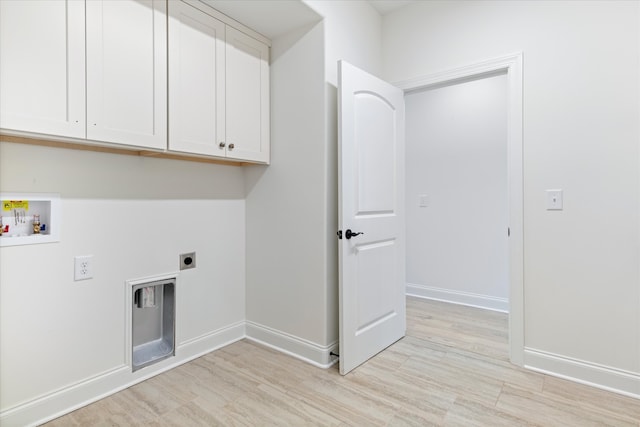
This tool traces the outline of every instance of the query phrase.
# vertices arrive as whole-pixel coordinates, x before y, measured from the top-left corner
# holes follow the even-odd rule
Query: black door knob
[[[347,229],[345,233],[346,240],[347,239],[351,239],[351,237],[354,237],[365,233],[361,232],[352,232],[352,230],[348,229]]]

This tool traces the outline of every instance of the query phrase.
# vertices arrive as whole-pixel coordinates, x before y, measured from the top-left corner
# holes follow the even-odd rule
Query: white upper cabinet
[[[269,162],[269,50],[268,45],[216,19],[214,10],[181,1],[169,1],[169,150],[204,155],[212,155],[231,159],[265,163]]]
[[[85,1],[71,0],[44,1],[0,0],[0,128],[14,130],[81,138],[85,138],[85,45],[84,41]]]
[[[233,158],[268,163],[270,150],[269,109],[269,51],[268,46],[231,27],[227,26],[226,35],[226,141],[227,156]]]
[[[157,150],[226,158],[230,160],[269,163],[269,48],[267,39],[198,1],[151,0],[0,0],[0,130],[33,133]]]
[[[205,155],[224,155],[224,149],[219,146],[225,137],[225,24],[209,15],[181,1],[169,1],[169,149],[172,150]]]
[[[167,50],[166,0],[140,0],[98,1],[86,1],[87,85],[87,139],[153,148],[165,149],[167,145]]]

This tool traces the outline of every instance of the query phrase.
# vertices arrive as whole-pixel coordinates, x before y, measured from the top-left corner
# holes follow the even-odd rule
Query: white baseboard
[[[480,308],[507,313],[509,312],[509,302],[507,298],[502,298],[440,288],[416,284],[406,283],[406,295],[415,297],[435,300],[462,305],[470,306]]]
[[[180,344],[176,346],[176,355],[132,373],[131,366],[125,365],[118,366],[111,370],[5,410],[0,413],[0,425],[4,427],[20,427],[37,425],[51,420],[101,399],[152,377],[245,337],[245,322],[241,321],[205,335]]]
[[[0,425],[4,427],[13,427],[34,426],[49,421],[113,394],[161,373],[244,338],[257,342],[321,368],[328,368],[339,360],[329,354],[337,348],[337,342],[325,347],[305,340],[252,322],[241,321],[205,335],[181,342],[176,347],[176,355],[134,372],[129,365],[122,365],[103,373],[0,412]]]
[[[640,374],[613,368],[542,351],[529,348],[525,348],[524,355],[525,367],[535,371],[580,383],[621,394],[640,399]]]
[[[235,323],[198,337],[180,342],[177,346],[176,351],[176,355],[182,359],[191,357],[191,360],[244,338],[246,334],[245,325],[245,321],[239,321]]]
[[[337,341],[327,346],[321,346],[317,344],[271,328],[247,320],[246,325],[246,338],[256,342],[267,346],[321,368],[328,368],[339,360],[335,357],[330,355],[338,346]]]
[[[257,342],[321,368],[328,368],[339,360],[329,354],[339,347],[337,342],[323,346],[250,321],[241,321],[205,335],[180,343],[176,349],[176,356],[139,370],[134,373],[129,365],[123,365],[93,377],[8,409],[0,413],[0,424],[4,427],[36,425],[53,419],[98,400],[222,347],[244,338]],[[640,374],[621,370],[529,348],[524,348],[525,367],[543,373],[637,398],[640,398]],[[479,299],[454,299],[449,296],[449,292],[435,292],[431,287],[424,292],[426,287],[407,284],[407,294],[414,296],[503,311],[498,309],[495,304],[488,306],[481,295]]]

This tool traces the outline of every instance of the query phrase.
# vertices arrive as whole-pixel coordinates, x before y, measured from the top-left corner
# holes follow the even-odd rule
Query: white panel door
[[[27,1],[1,0],[0,5],[0,128],[78,138],[85,138],[85,5],[83,0]]]
[[[87,139],[145,147],[165,149],[167,140],[167,102],[166,1],[156,0],[137,0],[101,1],[94,0],[86,2],[87,36]]]
[[[169,146],[171,150],[208,155],[225,155],[225,147],[220,144],[225,139],[225,24],[200,10],[181,1],[169,1]]]
[[[226,51],[226,140],[227,156],[232,158],[269,163],[269,51],[268,46],[233,28],[227,26],[226,35],[227,46]]]
[[[404,336],[406,331],[404,208],[404,99],[403,91],[341,60],[339,66],[338,104],[339,112],[339,226],[343,237],[339,241],[339,259],[340,373],[345,374]]]

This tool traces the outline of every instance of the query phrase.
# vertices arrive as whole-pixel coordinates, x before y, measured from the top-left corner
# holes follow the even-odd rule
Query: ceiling
[[[304,3],[300,1],[282,0],[246,0],[242,1],[232,0],[200,0],[204,3],[254,30],[268,38],[273,39],[294,30],[320,21],[321,17]]]
[[[385,15],[403,7],[411,3],[415,2],[415,0],[367,0],[381,15]]]
[[[296,29],[321,21],[321,16],[301,1],[283,0],[200,0],[206,4],[254,30],[268,38],[272,39]],[[383,16],[415,1],[409,0],[366,0]]]

